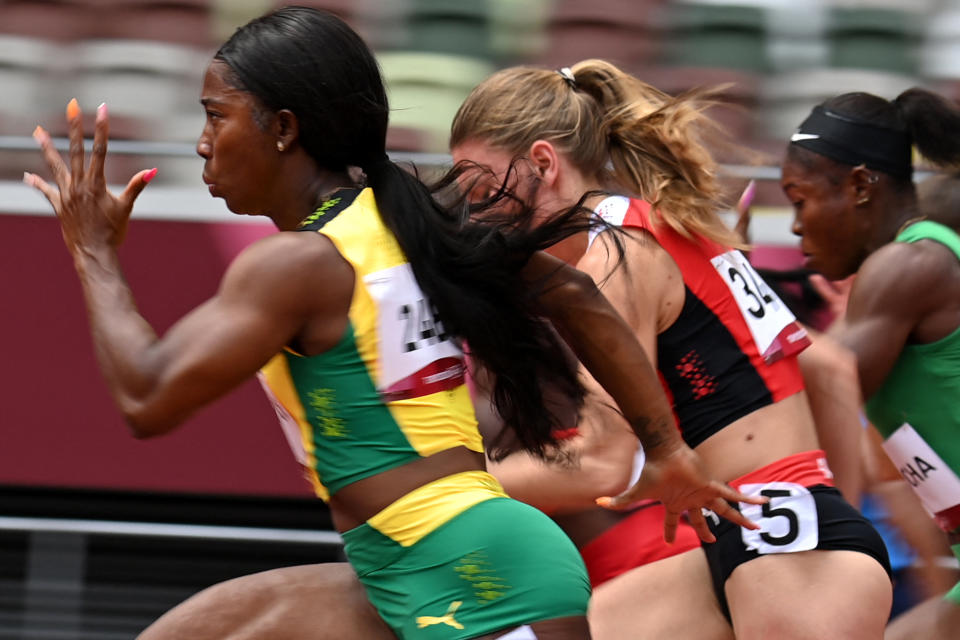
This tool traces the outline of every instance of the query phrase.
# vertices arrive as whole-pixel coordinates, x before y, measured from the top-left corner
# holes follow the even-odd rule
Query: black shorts
[[[837,489],[824,485],[805,487],[791,483],[772,482],[760,493],[769,497],[771,501],[764,505],[732,505],[761,526],[761,531],[750,531],[712,514],[707,519],[710,529],[717,538],[716,542],[702,544],[707,556],[715,592],[725,616],[730,618],[724,587],[726,581],[738,566],[763,555],[811,550],[846,550],[862,552],[874,558],[892,575],[887,549],[879,534],[860,512],[846,501]]]

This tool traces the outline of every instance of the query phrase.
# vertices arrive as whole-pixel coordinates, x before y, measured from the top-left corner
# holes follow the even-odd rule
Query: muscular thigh
[[[195,595],[168,612],[139,635],[137,640],[261,640],[267,638],[274,640],[340,640],[344,638],[363,638],[367,640],[393,640],[395,636],[376,613],[351,567],[345,563],[330,563],[278,569],[242,577],[215,585]]]
[[[723,615],[713,591],[708,565],[703,551],[699,548],[636,568],[596,587],[587,613],[594,640],[638,640],[668,638],[672,640],[733,640],[733,631]]]
[[[738,566],[726,581],[725,588],[736,638],[746,640],[777,637],[782,640],[817,640],[823,638],[843,638],[847,640],[879,640],[888,619],[892,600],[891,583],[885,569],[872,556],[856,551],[815,550],[802,552],[765,555]]]
[[[775,637],[781,640],[811,640],[826,637],[840,637],[850,640],[879,638],[889,616],[892,594],[887,553],[882,540],[873,528],[834,488],[821,485],[807,487],[791,482],[770,482],[759,485],[770,501],[747,514],[760,524],[759,531],[748,531],[726,522],[710,521],[717,541],[706,546],[716,593],[727,605],[738,640]]]

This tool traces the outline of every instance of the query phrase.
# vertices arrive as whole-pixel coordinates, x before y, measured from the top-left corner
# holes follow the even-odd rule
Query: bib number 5
[[[813,549],[817,547],[819,529],[815,499],[806,487],[794,483],[772,482],[761,484],[744,484],[739,487],[740,491],[749,496],[764,496],[770,501],[761,505],[740,503],[741,514],[759,524],[760,530],[749,530],[741,528],[741,535],[745,547],[760,554],[800,552]]]

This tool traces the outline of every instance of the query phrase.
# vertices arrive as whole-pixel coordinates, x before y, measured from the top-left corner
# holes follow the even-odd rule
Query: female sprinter
[[[819,446],[797,361],[797,353],[807,342],[805,334],[736,248],[738,240],[716,215],[720,199],[712,160],[693,132],[706,119],[691,101],[671,98],[603,61],[586,61],[564,70],[517,68],[500,71],[477,87],[463,104],[452,127],[451,147],[455,160],[474,164],[477,170],[465,183],[475,201],[484,201],[504,181],[539,211],[560,210],[580,201],[611,225],[621,226],[629,236],[623,265],[612,243],[615,234],[588,232],[569,237],[550,252],[593,276],[653,358],[673,404],[685,441],[698,452],[712,473],[745,493],[771,498],[766,506],[739,505],[742,512],[760,519],[759,533],[711,520],[718,541],[704,545],[716,594],[738,638],[880,638],[890,610],[891,592],[885,547],[876,532],[837,492]],[[646,607],[638,597],[634,610],[638,626],[648,616],[690,614],[686,600]],[[639,497],[632,490],[607,502],[615,507],[628,505]],[[710,588],[700,580],[689,588]]]
[[[913,179],[913,148],[936,165],[955,168],[960,164],[960,111],[937,94],[912,88],[891,101],[867,93],[848,93],[831,99],[816,107],[792,137],[783,166],[782,187],[795,208],[794,232],[798,235],[809,266],[834,281],[856,274],[844,317],[833,331],[856,355],[868,418],[885,438],[885,450],[950,539],[954,553],[960,557],[960,417],[957,400],[960,395],[960,237],[948,227],[922,218]],[[947,594],[898,617],[888,631],[888,638],[954,638],[960,621],[960,583]]]

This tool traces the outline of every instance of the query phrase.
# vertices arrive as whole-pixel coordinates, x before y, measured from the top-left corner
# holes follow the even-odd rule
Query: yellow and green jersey
[[[353,266],[356,276],[347,329],[335,348],[316,356],[304,356],[287,347],[261,370],[260,378],[276,410],[295,455],[304,466],[318,496],[327,499],[343,487],[364,478],[456,446],[483,451],[470,397],[464,382],[464,354],[451,336],[447,335],[433,307],[420,288],[411,267],[392,233],[383,224],[371,189],[338,191],[301,224],[301,232],[319,232],[330,238],[343,257]]]

